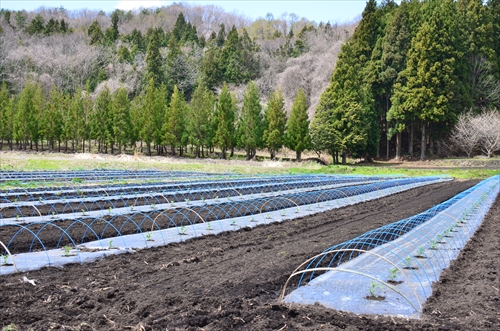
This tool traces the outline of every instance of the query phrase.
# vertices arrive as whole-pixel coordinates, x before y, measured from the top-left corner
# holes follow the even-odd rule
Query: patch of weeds
[[[15,325],[17,324],[12,323],[8,325],[3,327],[2,330],[3,331],[17,331],[19,330],[17,326]]]

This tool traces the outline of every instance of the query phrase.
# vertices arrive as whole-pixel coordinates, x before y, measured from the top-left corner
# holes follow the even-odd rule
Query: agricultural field
[[[498,196],[474,235],[433,285],[432,294],[423,307],[419,319],[362,315],[325,308],[321,305],[302,305],[280,301],[280,296],[286,282],[294,270],[305,261],[327,249],[389,224],[414,216],[477,186],[479,179],[459,180],[444,176],[407,177],[394,175],[376,176],[305,174],[248,175],[235,173],[185,172],[171,170],[81,170],[33,172],[2,172],[2,200],[0,204],[0,239],[4,256],[0,269],[0,284],[2,291],[0,326],[5,329],[142,330],[295,330],[384,328],[390,330],[407,328],[465,330],[490,328],[500,323],[498,247],[500,203]],[[486,200],[484,192],[479,201]]]

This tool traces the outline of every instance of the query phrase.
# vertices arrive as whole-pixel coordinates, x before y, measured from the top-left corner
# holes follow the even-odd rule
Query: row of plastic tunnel
[[[497,198],[500,190],[500,174],[483,181],[448,200],[435,206],[424,212],[391,224],[386,225],[340,244],[331,247],[301,264],[290,276],[283,290],[282,297],[285,301],[303,304],[312,304],[319,303],[327,307],[359,314],[379,314],[419,318],[422,311],[422,306],[432,293],[432,284],[438,280],[442,272],[454,260],[482,222],[490,208]],[[287,293],[287,287],[294,287],[293,292]]]
[[[173,176],[164,180],[96,187],[87,185],[59,187],[47,187],[43,190],[5,191],[8,200],[1,204],[0,243],[4,258],[0,268],[1,273],[30,270],[46,266],[89,261],[111,254],[132,252],[136,249],[164,245],[202,235],[216,233],[304,216],[330,209],[367,201],[420,186],[450,180],[450,177],[419,177],[415,178],[374,176],[298,175],[268,176],[219,176],[213,179],[202,174],[197,180],[181,175],[177,181]],[[91,195],[94,189],[101,194]]]

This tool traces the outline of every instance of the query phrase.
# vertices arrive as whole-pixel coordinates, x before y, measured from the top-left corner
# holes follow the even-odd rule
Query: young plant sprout
[[[207,225],[207,230],[212,230],[211,223],[212,222],[208,222]]]
[[[186,230],[184,226],[182,226],[179,231],[179,232],[181,235],[185,235],[186,234]]]
[[[153,202],[151,205],[151,209],[155,209],[155,205]]]
[[[63,247],[64,252],[64,256],[67,257],[69,257],[69,255],[71,248],[71,247],[67,245]]]
[[[250,221],[253,222],[255,222],[255,217],[252,216]]]
[[[110,212],[111,214],[112,209],[110,206],[108,209],[109,214]]]
[[[418,246],[417,251],[418,249],[418,255],[420,256],[424,256],[425,250],[422,246]]]
[[[286,210],[283,210],[282,212],[282,216],[286,216]]]
[[[411,258],[412,257],[408,256],[404,259],[404,263],[403,263],[406,267],[411,268]]]
[[[395,281],[395,280],[397,277],[398,269],[395,267],[393,267],[388,270],[390,271],[389,278],[390,280]]]
[[[299,208],[296,208],[295,211],[295,213],[299,213]]]
[[[190,204],[190,200],[189,199],[185,199],[186,205],[189,205]]]
[[[17,214],[15,216],[17,221],[18,219],[19,221],[20,216],[21,215]]]
[[[112,249],[113,247],[113,240],[109,240],[108,242],[109,246],[109,249]]]
[[[377,297],[376,293],[376,289],[380,287],[381,287],[378,283],[372,280],[370,285],[368,289],[370,294],[370,297],[375,298]]]
[[[152,241],[151,236],[152,238],[152,235],[149,231],[146,235],[147,242],[148,241]]]
[[[83,209],[81,209],[82,215],[85,215],[85,210]]]
[[[442,234],[438,234],[437,237],[437,242],[441,242],[443,238],[443,235]]]
[[[429,241],[431,248],[432,249],[436,249],[436,241],[432,240],[430,240],[430,243]]]
[[[231,221],[231,226],[236,226],[236,221],[234,220]]]
[[[8,255],[6,254],[2,256],[3,260],[2,259],[3,264],[7,265],[5,264],[7,264]]]

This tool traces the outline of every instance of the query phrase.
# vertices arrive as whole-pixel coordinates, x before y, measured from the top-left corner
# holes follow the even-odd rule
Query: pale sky
[[[312,21],[323,22],[339,23],[352,21],[360,16],[366,4],[366,0],[315,0],[311,1],[301,0],[273,0],[269,1],[263,0],[247,0],[239,1],[221,0],[217,1],[207,0],[200,0],[196,1],[176,1],[176,2],[181,2],[205,5],[212,4],[221,7],[227,12],[236,12],[251,19],[256,19],[260,17],[265,17],[268,12],[272,13],[275,18],[279,18],[283,13],[293,13],[299,17],[304,17]],[[100,1],[92,0],[72,0],[68,1],[56,0],[0,0],[0,8],[12,10],[20,10],[24,9],[29,11],[37,9],[42,6],[47,7],[63,7],[68,10],[83,9],[85,8],[90,9],[102,10],[108,14],[117,8],[127,10],[139,7],[154,7],[167,6],[175,2],[162,0],[104,0]]]

